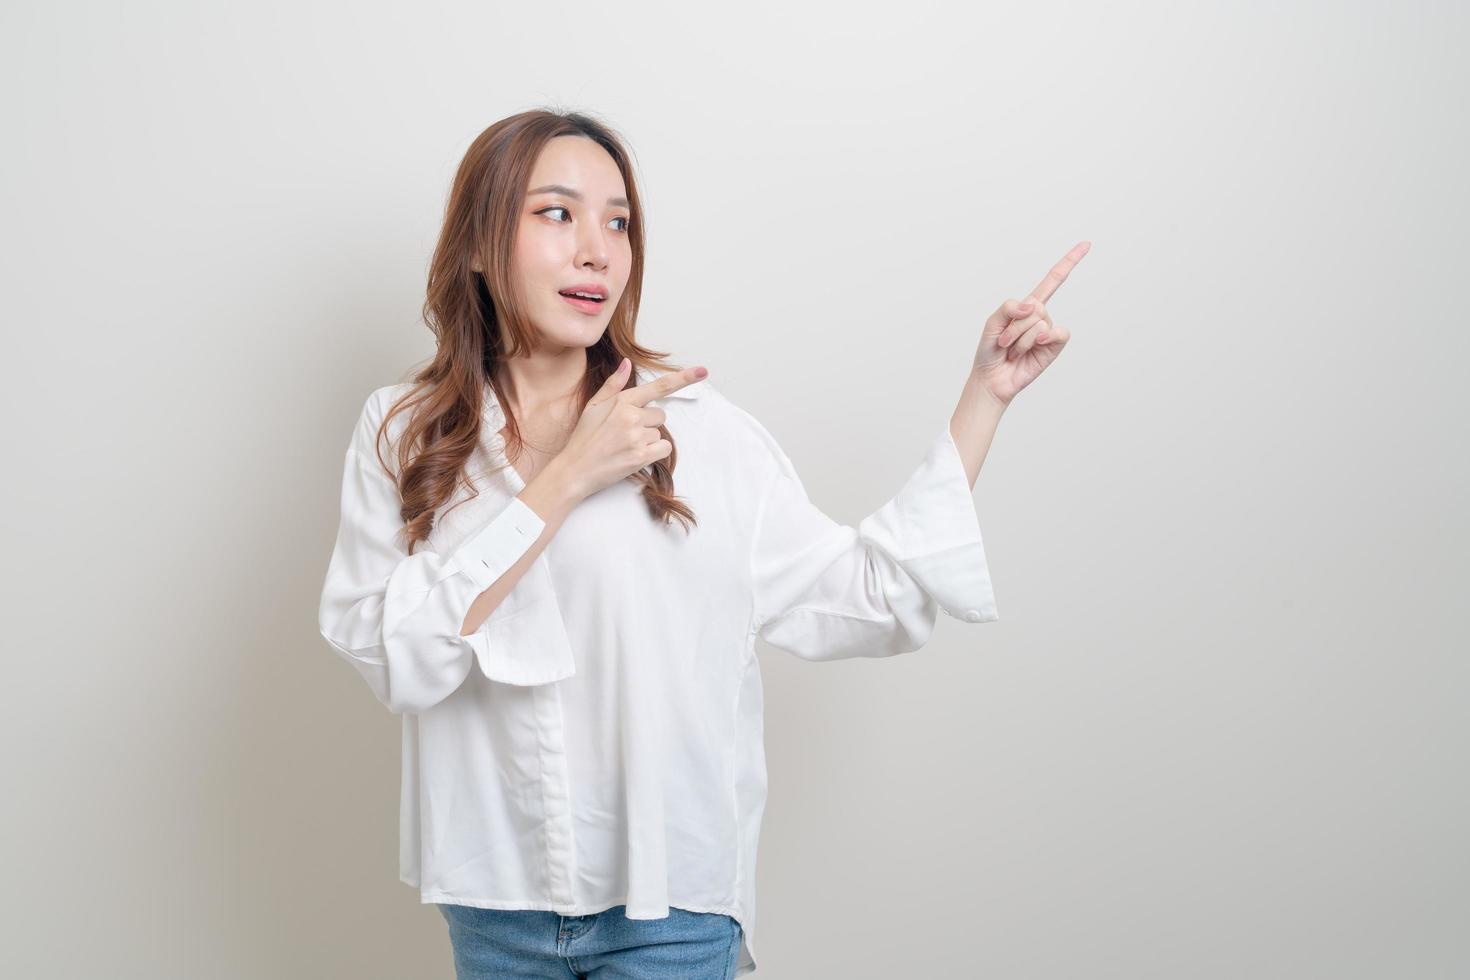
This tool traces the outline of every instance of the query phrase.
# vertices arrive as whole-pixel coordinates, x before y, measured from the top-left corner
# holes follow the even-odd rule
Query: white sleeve
[[[919,649],[930,638],[939,609],[964,622],[981,623],[999,619],[969,480],[947,424],[897,495],[854,527],[836,523],[810,501],[790,459],[771,442],[778,464],[761,500],[751,556],[755,631],[770,644],[807,660],[889,656]]]
[[[411,556],[400,545],[402,524],[397,485],[375,460],[357,449],[357,442],[345,453],[339,527],[318,607],[321,636],[364,676],[377,698],[394,713],[419,713],[440,702],[461,685],[476,661],[489,679],[520,685],[545,683],[569,676],[576,670],[542,555],[517,583],[515,601],[503,600],[477,631],[467,636],[459,634],[472,602],[523,556],[546,527],[541,517],[517,497],[451,554],[439,554],[420,543]],[[360,420],[359,435],[373,426]]]

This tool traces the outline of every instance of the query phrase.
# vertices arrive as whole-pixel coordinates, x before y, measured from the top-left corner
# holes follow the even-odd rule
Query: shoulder
[[[372,391],[368,396],[363,408],[363,416],[373,416],[379,423],[383,419],[396,403],[409,394],[417,386],[412,382],[405,382],[383,386]]]
[[[383,386],[373,390],[367,397],[360,414],[360,423],[365,425],[370,424],[377,428],[397,404],[412,392],[416,386],[412,381]],[[401,416],[406,422],[407,410],[394,417],[397,423]]]
[[[411,409],[407,409],[395,415],[389,424],[386,439],[380,437],[383,423],[395,406],[416,387],[411,381],[383,386],[373,390],[366,397],[359,412],[350,440],[348,449],[369,460],[376,460],[381,445],[384,458],[391,458],[392,448],[410,420]]]

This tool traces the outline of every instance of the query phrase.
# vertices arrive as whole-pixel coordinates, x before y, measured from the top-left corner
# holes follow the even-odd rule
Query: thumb
[[[618,367],[608,376],[598,394],[603,398],[615,396],[619,391],[623,390],[631,363],[630,358],[624,357],[619,363]]]
[[[578,426],[582,426],[584,420],[591,418],[599,422],[607,417],[608,412],[602,410],[603,406],[609,406],[615,403],[617,395],[623,388],[627,373],[625,369],[630,365],[629,359],[625,357],[597,390],[587,401],[581,410]]]

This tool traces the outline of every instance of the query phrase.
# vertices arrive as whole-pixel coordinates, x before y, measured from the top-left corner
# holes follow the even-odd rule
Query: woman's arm
[[[753,454],[772,459],[751,469],[770,469],[758,494],[751,537],[752,632],[778,648],[812,661],[859,657],[884,657],[917,650],[928,641],[940,610],[966,623],[983,623],[999,619],[972,493],[972,481],[984,447],[976,447],[974,467],[968,474],[951,423],[935,434],[918,466],[893,498],[853,526],[838,523],[811,501],[793,464],[765,427],[751,417],[749,422],[763,446]],[[980,428],[987,443],[996,423]]]
[[[344,457],[338,532],[322,587],[318,618],[322,637],[364,676],[376,696],[394,713],[424,713],[457,690],[476,661],[487,679],[518,685],[543,684],[570,676],[576,671],[573,653],[563,627],[547,562],[536,559],[554,530],[547,522],[561,523],[580,491],[581,482],[570,479],[561,466],[550,467],[450,552],[422,546],[409,555],[402,541],[401,500],[397,483],[375,455],[373,441],[385,414],[386,388],[368,397]]]
[[[532,542],[544,536],[544,521],[522,498],[513,498],[452,551],[440,552],[426,546],[409,555],[401,541],[402,524],[398,486],[377,461],[350,447],[345,454],[338,531],[321,592],[318,621],[323,638],[364,676],[376,696],[395,714],[427,711],[459,688],[477,658],[488,678],[516,684],[544,683],[571,675],[575,669],[568,643],[553,630],[532,649],[520,642],[520,631],[557,622],[554,599],[544,562],[531,564],[521,588],[527,602],[511,616],[490,615],[471,636],[459,632],[471,605],[519,562]],[[360,431],[367,432],[378,414],[369,403]]]
[[[969,483],[973,489],[1006,406],[998,400],[973,371],[967,379],[958,404],[950,421],[950,433],[961,456]]]

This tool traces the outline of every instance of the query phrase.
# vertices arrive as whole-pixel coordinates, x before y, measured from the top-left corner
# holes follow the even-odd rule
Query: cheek
[[[621,291],[622,285],[626,283],[630,275],[632,261],[631,246],[625,239],[622,244],[610,251],[610,273],[619,285]]]
[[[517,277],[524,287],[532,287],[545,282],[554,275],[555,270],[562,264],[553,243],[546,240],[544,236],[524,233],[518,236],[513,255]]]

